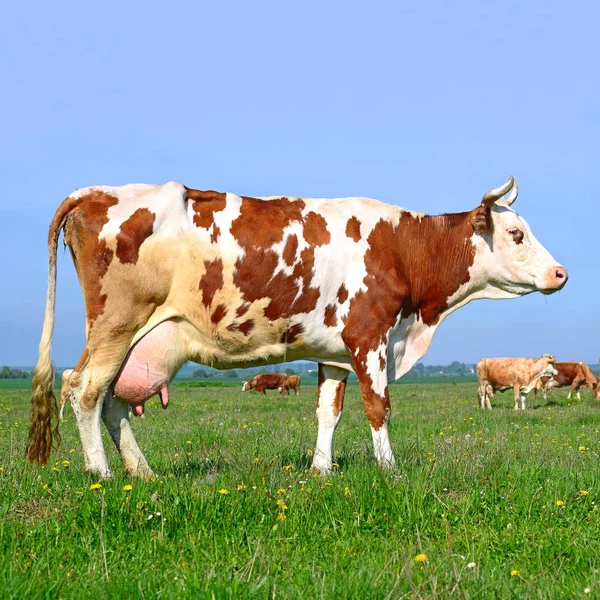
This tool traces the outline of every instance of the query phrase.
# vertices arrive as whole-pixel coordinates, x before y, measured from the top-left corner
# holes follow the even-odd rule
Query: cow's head
[[[244,381],[243,384],[242,391],[247,391],[251,389],[251,386],[249,382],[248,381]]]
[[[539,375],[539,377],[543,377],[547,376],[552,377],[558,374],[557,369],[553,366],[556,361],[554,356],[548,354],[544,354],[541,358],[545,363],[542,370]]]
[[[485,194],[479,207],[472,212],[472,224],[475,231],[474,241],[476,248],[476,254],[473,266],[475,275],[485,289],[485,298],[509,298],[539,291],[545,294],[550,294],[561,289],[566,283],[568,276],[566,269],[558,263],[534,236],[528,224],[511,207],[518,194],[518,188],[512,176],[506,184]]]

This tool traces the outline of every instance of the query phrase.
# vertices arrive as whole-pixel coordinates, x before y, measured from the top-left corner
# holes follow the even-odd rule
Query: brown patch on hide
[[[218,240],[221,232],[220,233],[220,228],[215,224],[213,224],[213,231],[212,231],[210,239],[211,239],[211,243],[215,244]]]
[[[294,264],[298,247],[298,240],[297,235],[293,234],[288,236],[286,243],[284,247],[282,256],[284,261],[288,266],[292,266]]]
[[[303,233],[305,241],[310,245],[321,246],[329,243],[331,238],[330,234],[327,228],[327,224],[324,218],[319,214],[312,211],[305,216]]]
[[[343,404],[346,384],[346,378],[342,381],[338,382],[337,386],[336,386],[334,399],[332,405],[333,410],[332,411],[334,416],[338,416],[342,412],[343,408]]]
[[[223,263],[221,259],[216,259],[213,261],[205,261],[204,264],[206,271],[199,281],[199,289],[203,292],[202,302],[206,307],[210,306],[213,300],[215,293],[223,287]]]
[[[235,323],[230,324],[227,328],[228,331],[235,332],[240,332],[247,336],[251,332],[255,325],[255,321],[253,319],[249,319],[239,324]]]
[[[152,235],[154,223],[156,215],[146,208],[139,208],[125,221],[122,224],[116,238],[116,253],[117,257],[122,264],[136,264],[139,256],[140,248],[144,241]]]
[[[266,249],[283,240],[284,229],[291,223],[302,220],[302,211],[305,205],[303,200],[291,200],[284,198],[269,200],[262,200],[254,198],[243,197],[240,209],[240,214],[232,223],[230,232],[242,248]]]
[[[69,246],[83,293],[85,301],[87,322],[91,330],[96,319],[103,313],[107,297],[102,291],[103,280],[112,261],[114,253],[112,249],[108,248],[105,240],[98,238],[105,224],[109,222],[108,209],[119,202],[116,197],[101,191],[93,191],[73,202],[74,206],[66,218],[65,229],[65,243]]]
[[[212,190],[204,191],[187,188],[186,189],[188,199],[192,201],[192,207],[194,213],[193,221],[196,226],[208,229],[214,222],[214,213],[219,212],[224,210],[226,206],[226,194],[213,191]]]
[[[324,314],[324,325],[327,327],[335,327],[337,324],[337,320],[336,313],[337,309],[336,305],[330,304],[326,306]]]
[[[382,372],[386,370],[386,361],[383,355],[381,353],[379,356],[380,371],[382,371]]]
[[[287,345],[294,343],[299,335],[305,330],[301,324],[296,324],[291,327],[283,332],[280,339],[280,343],[289,344]]]
[[[245,302],[239,306],[236,310],[236,317],[240,317],[247,313],[251,306],[251,304],[246,302]]]
[[[227,307],[223,304],[219,304],[212,313],[211,318],[211,322],[216,325],[226,316],[227,312]]]
[[[338,288],[337,296],[339,303],[342,304],[348,299],[348,291],[345,285],[345,284],[342,283],[339,289]]]
[[[355,217],[350,218],[347,223],[345,232],[347,237],[352,239],[356,242],[360,241],[361,237],[360,229],[361,223],[359,219]]]

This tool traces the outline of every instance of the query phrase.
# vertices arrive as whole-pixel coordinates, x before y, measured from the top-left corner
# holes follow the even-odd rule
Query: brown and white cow
[[[266,395],[265,389],[273,390],[271,389],[276,389],[280,392],[285,389],[287,376],[282,373],[270,373],[266,374],[260,374],[256,376],[250,381],[244,381],[243,384],[242,391],[254,390],[265,395]]]
[[[544,400],[547,400],[547,391],[554,387],[565,387],[570,386],[568,397],[569,400],[574,392],[580,400],[580,387],[590,387],[595,398],[600,399],[600,390],[598,387],[596,378],[588,365],[582,362],[558,362],[554,365],[558,373],[552,377],[541,377],[536,384],[535,391],[536,396],[538,390],[541,390]]]
[[[448,315],[471,300],[512,298],[538,291],[549,294],[561,289],[567,281],[567,272],[534,237],[527,223],[510,208],[518,193],[512,176],[506,184],[485,194],[473,211],[431,217],[365,198],[321,199],[273,197],[255,198],[191,189],[174,182],[159,186],[136,184],[119,187],[92,187],[79,190],[62,202],[48,231],[49,283],[39,357],[32,381],[32,413],[26,453],[29,460],[46,463],[56,438],[57,409],[52,387],[51,345],[54,322],[57,242],[63,227],[84,295],[86,310],[87,344],[68,382],[88,470],[107,478],[110,474],[99,423],[103,419],[131,475],[146,476],[152,473],[135,441],[128,421],[127,404],[113,395],[115,384],[125,389],[125,398],[142,403],[152,394],[166,393],[168,383],[187,359],[219,368],[249,367],[300,359],[319,362],[318,435],[312,466],[326,473],[331,467],[332,437],[341,415],[345,385],[349,372],[356,372],[372,434],[376,458],[383,467],[395,465],[387,431],[390,412],[388,383],[401,377],[424,355],[438,326]]]
[[[520,397],[521,409],[525,409],[526,394],[535,388],[537,381],[544,376],[554,376],[557,372],[554,367],[555,357],[546,354],[539,358],[483,358],[477,364],[476,369],[479,385],[478,393],[481,408],[491,409],[490,398],[495,396],[495,391],[503,392],[512,388],[514,392],[515,405],[513,409],[518,410]]]
[[[296,396],[300,394],[300,389],[301,379],[299,375],[290,375],[286,376],[285,387],[280,387],[278,391],[281,393],[289,395],[289,390],[292,389],[294,390]]]

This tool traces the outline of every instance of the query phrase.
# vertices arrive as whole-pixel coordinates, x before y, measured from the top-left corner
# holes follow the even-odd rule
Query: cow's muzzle
[[[545,276],[544,286],[540,291],[545,294],[550,294],[562,289],[568,280],[568,271],[563,267],[559,265],[550,268]]]

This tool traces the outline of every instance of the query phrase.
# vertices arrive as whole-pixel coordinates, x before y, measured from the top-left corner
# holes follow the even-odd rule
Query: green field
[[[134,426],[140,444],[159,478],[154,483],[129,480],[107,434],[105,440],[115,478],[90,489],[97,482],[85,472],[72,412],[68,409],[62,429],[62,446],[45,469],[26,464],[23,457],[28,415],[27,390],[0,390],[0,588],[3,598],[557,598],[598,597],[600,588],[600,469],[600,405],[585,391],[582,402],[567,403],[565,391],[556,392],[548,405],[533,405],[524,414],[512,412],[512,394],[500,395],[492,412],[476,410],[475,383],[393,385],[391,436],[399,467],[391,472],[382,471],[372,460],[371,436],[356,386],[348,386],[344,415],[335,439],[336,472],[327,480],[309,471],[312,449],[316,439],[315,388],[306,386],[300,398],[262,397],[233,388],[175,388],[169,408],[163,412],[157,400],[147,403],[147,419],[135,419]]]

